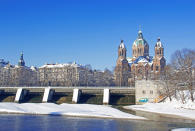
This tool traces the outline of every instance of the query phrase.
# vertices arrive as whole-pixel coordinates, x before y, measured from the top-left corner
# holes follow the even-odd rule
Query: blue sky
[[[168,62],[169,62],[171,54],[178,49],[186,48],[195,49],[195,1],[191,0],[116,0],[38,0],[0,0],[0,49],[1,47],[0,57],[8,61],[12,64],[17,64],[21,50],[24,52],[24,58],[27,65],[41,66],[46,63],[65,63],[73,61],[82,64],[91,64],[93,68],[100,69],[108,68],[111,69],[115,66],[117,57],[117,49],[121,39],[123,39],[128,51],[126,56],[132,56],[131,48],[133,41],[137,38],[137,34],[140,24],[142,29],[144,37],[150,45],[150,55],[154,55],[154,47],[157,37],[161,37],[161,41],[163,42],[165,49],[165,56]]]

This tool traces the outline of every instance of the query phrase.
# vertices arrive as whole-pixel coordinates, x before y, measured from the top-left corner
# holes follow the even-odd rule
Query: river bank
[[[59,104],[49,103],[25,103],[21,104],[15,103],[0,103],[0,112],[3,113],[10,113],[31,114],[50,115],[63,115],[68,116],[87,117],[92,117],[107,118],[126,119],[144,120],[148,120],[147,119],[143,117],[137,116],[131,114],[125,113],[119,110],[106,105],[102,105],[82,104],[69,104],[65,103],[58,105]]]
[[[188,105],[189,106],[180,104],[173,102],[166,102],[164,103],[147,103],[143,105],[138,105],[124,106],[123,108],[128,110],[135,111],[139,111],[152,114],[155,114],[169,118],[177,118],[191,121],[190,120],[195,122],[195,112],[193,104],[189,105],[189,102]],[[145,115],[140,115],[143,116]]]

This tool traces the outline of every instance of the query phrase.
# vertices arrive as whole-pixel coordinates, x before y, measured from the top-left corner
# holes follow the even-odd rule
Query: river
[[[70,117],[64,116],[40,115],[32,115],[12,114],[0,114],[0,130],[3,131],[37,131],[41,130],[46,131],[56,131],[60,130],[60,131],[64,130],[69,131],[166,131],[170,129],[176,128],[187,127],[195,127],[195,123],[173,122],[158,121],[134,120],[111,119],[91,118]]]

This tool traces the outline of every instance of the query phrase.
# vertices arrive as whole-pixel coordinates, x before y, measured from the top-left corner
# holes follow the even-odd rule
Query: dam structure
[[[135,104],[135,87],[0,87],[0,102],[7,102],[28,103],[47,103],[47,102],[59,104],[64,103],[68,103],[89,104],[96,104],[123,105],[130,105]]]

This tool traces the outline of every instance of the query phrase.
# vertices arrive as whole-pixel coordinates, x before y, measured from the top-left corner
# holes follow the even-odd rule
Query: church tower
[[[115,78],[115,82],[116,86],[128,86],[128,79],[130,75],[130,67],[126,58],[126,51],[127,51],[123,41],[122,39],[121,42],[118,48],[118,55],[117,64],[114,72]]]
[[[160,37],[159,39],[158,37],[157,42],[155,46],[155,57],[162,58],[160,57],[164,57],[164,49],[162,44],[160,40]]]
[[[18,61],[18,66],[25,66],[25,62],[23,58],[23,53],[22,51],[20,58],[19,63]]]
[[[158,37],[157,42],[155,46],[155,54],[153,62],[153,70],[155,74],[159,74],[160,72],[164,71],[164,68],[166,64],[166,61],[164,57],[164,48],[161,42],[160,37],[159,39]]]
[[[140,30],[139,30],[137,39],[135,40],[132,47],[133,57],[134,58],[138,58],[140,56],[149,56],[149,46],[147,42],[143,37],[142,31]]]
[[[123,42],[123,40],[121,40],[121,42],[118,48],[118,58],[122,59],[126,59],[126,48]]]

